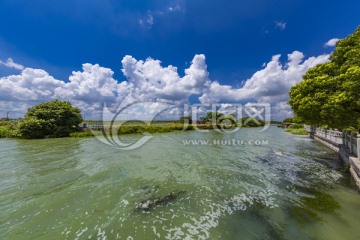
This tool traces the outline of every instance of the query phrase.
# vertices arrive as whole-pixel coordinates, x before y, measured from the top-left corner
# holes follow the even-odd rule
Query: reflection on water
[[[20,140],[0,140],[0,238],[9,239],[180,239],[188,238],[205,239],[359,239],[360,196],[335,153],[307,138],[292,136],[272,126],[268,131],[259,134],[257,129],[245,129],[233,134],[186,132],[156,135],[149,143],[134,151],[121,151],[103,144],[94,139],[51,139],[30,141]],[[217,139],[268,140],[268,146],[241,145],[185,146],[182,141],[190,139],[209,140]]]

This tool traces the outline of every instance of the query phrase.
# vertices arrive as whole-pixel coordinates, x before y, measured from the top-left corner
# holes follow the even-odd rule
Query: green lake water
[[[158,134],[142,147],[132,151],[123,151],[104,144],[94,138],[82,139],[68,139],[20,140],[0,139],[0,239],[229,239],[360,239],[360,195],[349,175],[343,168],[336,153],[308,138],[290,135],[275,127],[271,127],[266,131],[259,134],[259,129],[244,129],[232,134],[223,134],[215,132],[201,133],[195,131]],[[244,140],[242,145],[184,146],[183,140],[210,140]],[[147,211],[138,209],[139,203],[147,199],[167,198],[172,192],[179,193],[176,197]],[[249,145],[249,140],[260,140],[269,143],[262,145]],[[139,136],[126,136],[127,141],[135,140]]]

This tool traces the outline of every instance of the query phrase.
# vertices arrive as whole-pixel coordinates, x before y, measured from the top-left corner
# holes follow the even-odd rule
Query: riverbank
[[[165,121],[143,122],[139,121],[117,122],[114,123],[110,122],[105,122],[101,123],[96,121],[86,121],[78,127],[78,131],[71,132],[68,137],[75,138],[83,138],[92,137],[99,132],[100,136],[102,131],[110,131],[110,128],[117,129],[117,134],[121,135],[149,133],[165,133],[181,131],[189,131],[199,129],[203,130],[228,129],[239,127],[246,128],[262,127],[266,124],[263,122],[257,124],[251,121],[246,124],[234,124],[230,125],[221,123],[214,125],[212,123],[190,124],[185,124],[178,121]],[[0,120],[0,138],[20,138],[22,137],[18,129],[21,120]]]
[[[330,130],[309,126],[305,126],[304,129],[309,134],[311,138],[317,141],[338,153],[341,160],[346,164],[349,171],[358,188],[360,189],[360,135],[344,131],[342,132],[334,130]]]
[[[134,134],[151,133],[167,133],[171,132],[195,130],[193,125],[184,126],[184,124],[169,124],[167,125],[156,126],[138,125],[127,125],[119,127],[120,126],[113,126],[114,129],[118,128],[116,132],[120,135]],[[71,133],[69,137],[76,138],[92,137],[98,133],[101,135],[103,130],[106,131],[111,131],[109,127],[100,127],[96,128],[86,128],[80,129],[83,131]],[[202,129],[208,129],[212,126],[210,125],[198,125],[197,127],[201,128]]]
[[[228,129],[232,129],[238,127],[235,124],[230,126],[224,125],[222,124],[214,125],[210,123],[202,124],[189,124],[185,125],[180,123],[172,122],[167,122],[163,125],[131,125],[117,126],[115,125],[111,128],[117,129],[117,133],[120,135],[136,134],[149,133],[153,134],[158,133],[165,133],[183,131],[192,131],[198,129],[203,130]],[[91,137],[99,133],[100,135],[103,130],[107,132],[110,131],[110,126],[106,126],[102,127],[99,127],[92,128],[82,128],[80,132],[71,133],[69,137],[78,138],[87,137]],[[248,128],[252,128],[252,126],[244,125],[240,127]]]
[[[307,136],[308,134],[304,129],[304,124],[292,124],[285,128],[285,132],[287,132],[294,135]]]

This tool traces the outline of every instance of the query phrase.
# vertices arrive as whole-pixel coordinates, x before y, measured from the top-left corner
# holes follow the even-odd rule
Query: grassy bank
[[[296,135],[301,135],[305,136],[309,134],[304,130],[304,125],[302,124],[295,124],[293,125],[292,125],[285,129],[285,133],[286,132]]]
[[[92,137],[94,136],[92,132],[72,132],[74,133],[70,133],[70,137],[73,138],[83,138]]]
[[[176,121],[172,122],[169,121],[165,122],[156,122],[149,126],[142,122],[134,121],[126,123],[120,127],[119,126],[118,133],[120,135],[149,133],[153,134],[158,133],[164,133],[180,131],[186,130],[186,131],[195,129],[194,125],[188,125],[185,130],[184,124],[180,123]],[[0,120],[0,138],[21,138],[21,134],[19,132],[19,126],[20,120]],[[84,132],[80,131],[81,132],[76,132],[70,133],[70,138],[80,138],[93,137],[93,133],[89,131]],[[213,129],[212,124],[198,124],[196,128],[203,129]],[[101,135],[101,129],[97,129],[99,130],[94,133]],[[88,122],[88,124],[100,124],[97,122]],[[218,128],[222,128],[219,125]]]
[[[177,121],[156,121],[150,125],[147,125],[146,123],[138,121],[131,121],[126,123],[122,122],[118,122],[120,126],[117,133],[120,135],[149,133],[152,134],[161,133],[165,133],[181,131],[189,131],[197,129],[202,129],[215,130],[214,126],[210,123],[196,124],[190,124],[185,127],[184,124]],[[19,126],[20,120],[0,120],[0,138],[21,138],[21,135],[19,131]],[[85,131],[71,132],[69,137],[74,138],[85,138],[94,136],[92,132],[89,129]],[[234,124],[226,127],[222,124],[218,124],[215,128],[219,129],[234,128],[238,125]],[[245,124],[239,124],[239,127],[260,127],[262,126],[252,124],[252,122]],[[101,124],[99,122],[91,121],[85,122],[90,125],[96,125]],[[95,134],[102,135],[102,129],[96,129]],[[105,131],[108,131],[108,127],[111,123],[107,124],[106,122],[104,123]]]
[[[18,130],[19,120],[0,120],[0,138],[11,138],[20,137],[20,134]]]
[[[167,125],[149,125],[151,126],[145,125],[126,125],[119,127],[118,132],[119,135],[136,134],[149,133],[153,134],[158,133],[165,133],[181,131],[189,131],[197,129],[195,128],[202,129],[210,129],[208,130],[214,129],[213,125],[211,124],[200,124],[194,125],[190,124],[186,127],[182,124],[181,124],[174,122],[171,124],[169,121]],[[76,132],[70,134],[70,137],[75,138],[79,138],[90,137],[94,135],[90,132]],[[217,125],[218,129],[220,129],[223,127],[221,125]],[[100,133],[101,129],[98,130],[94,132],[99,132],[100,136],[101,135]],[[109,131],[107,130],[105,126],[105,131]],[[236,127],[236,125],[235,125],[231,127]]]
[[[174,125],[159,126],[155,126],[131,125],[127,125],[119,127],[118,132],[119,135],[135,134],[139,134],[147,132],[148,133],[164,133],[178,131],[182,131],[185,127],[181,124],[172,124]],[[75,132],[70,134],[70,137],[75,138],[79,138],[92,137],[94,133],[90,132]],[[101,136],[101,129],[94,131],[97,135],[97,131]],[[193,130],[193,127],[190,127],[186,130]],[[105,129],[106,132],[110,129]]]

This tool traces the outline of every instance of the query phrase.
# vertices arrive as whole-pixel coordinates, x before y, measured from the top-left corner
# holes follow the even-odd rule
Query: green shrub
[[[248,117],[244,117],[244,118],[239,119],[239,123],[241,127],[260,127],[265,126],[265,121],[253,118]]]
[[[8,138],[19,137],[20,135],[18,131],[19,130],[13,129],[9,129],[9,128],[4,126],[0,126],[0,138]]]
[[[302,124],[295,124],[291,125],[287,128],[290,129],[303,129],[304,127],[304,125]]]
[[[143,126],[121,126],[119,129],[118,133],[121,134],[132,134],[139,133],[143,132],[144,128]]]
[[[9,129],[7,127],[1,126],[0,127],[0,138],[4,138],[8,137],[9,133]]]
[[[92,137],[94,136],[92,132],[73,132],[68,135],[72,138],[81,138]]]
[[[48,135],[50,135],[53,123],[50,120],[49,122],[43,119],[40,119],[32,117],[28,117],[28,118],[22,121],[19,126],[21,135],[26,138],[42,138]]]
[[[295,135],[308,135],[308,133],[302,128],[296,128],[298,129],[294,128],[296,129],[287,128],[286,130],[285,128],[285,131]]]
[[[118,131],[118,134],[122,135],[123,134],[137,134],[146,132],[149,133],[163,133],[176,131],[180,131],[184,130],[184,125],[182,124],[171,124],[173,125],[157,126],[151,126],[153,125],[147,126],[148,125],[142,126],[121,126]],[[192,130],[194,129],[193,125],[189,124],[185,130]]]
[[[54,101],[42,103],[35,106],[29,109],[24,118],[21,122],[19,127],[22,137],[27,138],[43,138],[47,136],[54,137],[67,137],[71,133],[76,131],[77,127],[82,121],[82,117],[78,108],[72,106],[70,102],[62,101],[58,100],[54,100]]]
[[[293,123],[293,118],[285,118],[283,121],[283,123]]]

